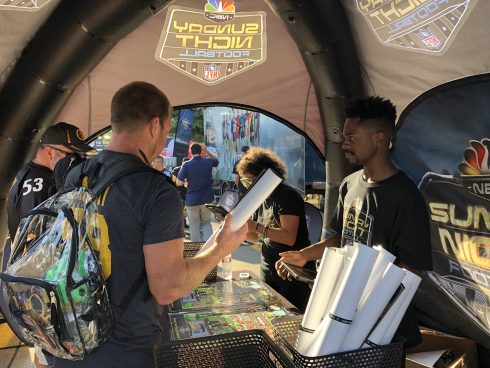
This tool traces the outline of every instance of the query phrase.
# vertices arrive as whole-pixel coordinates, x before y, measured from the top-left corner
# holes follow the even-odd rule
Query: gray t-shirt
[[[107,229],[100,229],[102,237],[105,230],[109,238],[109,249],[103,249],[100,253],[103,274],[107,281],[109,296],[112,304],[119,306],[131,287],[145,269],[143,246],[178,239],[184,237],[183,227],[182,204],[176,188],[157,172],[140,172],[121,178],[99,197],[99,208],[107,225]],[[160,341],[161,329],[159,321],[162,309],[150,293],[146,278],[122,316],[117,322],[112,338],[90,354],[83,361],[73,362],[57,359],[54,367],[141,367],[152,366],[152,346]],[[100,154],[104,163],[122,159],[134,160],[135,156],[103,150]]]

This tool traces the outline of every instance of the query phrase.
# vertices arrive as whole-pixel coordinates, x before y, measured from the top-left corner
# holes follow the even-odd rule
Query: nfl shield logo
[[[204,64],[203,71],[203,76],[205,80],[209,81],[213,81],[219,78],[220,76],[220,65],[212,64]]]
[[[432,30],[431,28],[424,29],[422,28],[416,35],[424,44],[427,48],[432,49],[438,49],[441,47],[442,43],[440,39],[437,36]]]

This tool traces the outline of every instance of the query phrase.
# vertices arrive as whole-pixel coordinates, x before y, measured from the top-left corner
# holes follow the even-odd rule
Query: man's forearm
[[[186,266],[186,276],[185,280],[181,286],[181,294],[186,295],[198,287],[206,276],[221,260],[227,254],[223,254],[223,251],[220,251],[219,246],[213,246],[198,256],[185,260]]]
[[[322,258],[324,251],[325,247],[339,247],[341,238],[338,234],[336,234],[326,240],[321,241],[301,250],[300,252],[305,259],[309,261],[313,261]]]
[[[203,147],[205,152],[204,153],[210,157],[216,160],[220,159],[219,158],[219,156],[215,153],[208,150],[207,147],[203,146],[205,147]]]

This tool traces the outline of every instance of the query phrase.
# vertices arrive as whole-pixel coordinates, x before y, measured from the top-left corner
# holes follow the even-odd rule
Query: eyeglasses
[[[255,176],[253,177],[244,177],[240,178],[240,181],[244,187],[248,188],[255,180],[256,178]]]
[[[45,145],[45,146],[62,153],[66,156],[73,154],[73,152],[63,151],[65,150],[60,149],[50,145]]]

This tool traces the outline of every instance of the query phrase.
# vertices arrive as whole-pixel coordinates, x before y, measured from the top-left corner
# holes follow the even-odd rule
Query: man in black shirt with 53
[[[34,158],[21,168],[9,193],[7,206],[8,226],[10,240],[7,240],[4,250],[1,270],[5,269],[11,252],[10,245],[14,238],[21,219],[30,211],[50,197],[53,192],[55,181],[53,174],[56,164],[67,156],[93,151],[93,148],[85,143],[83,134],[80,129],[71,124],[60,122],[48,128],[40,140]],[[35,362],[37,368],[52,366],[50,354],[42,355],[40,348],[36,347]]]
[[[348,245],[358,242],[368,245],[380,245],[395,256],[397,265],[417,274],[432,268],[429,226],[429,219],[424,199],[415,184],[400,170],[395,167],[390,158],[389,146],[394,133],[396,114],[396,108],[390,101],[379,97],[369,97],[361,100],[354,101],[346,107],[346,119],[343,131],[344,139],[342,147],[350,164],[362,165],[362,169],[346,177],[339,188],[339,197],[336,213],[330,225],[335,235],[298,252],[285,252],[280,254],[283,258],[276,263],[276,269],[282,277],[286,277],[286,272],[281,265],[282,261],[300,266],[308,261],[321,258],[325,247],[336,247]],[[410,306],[397,331],[406,339],[405,347],[410,347],[422,342],[414,309]]]

